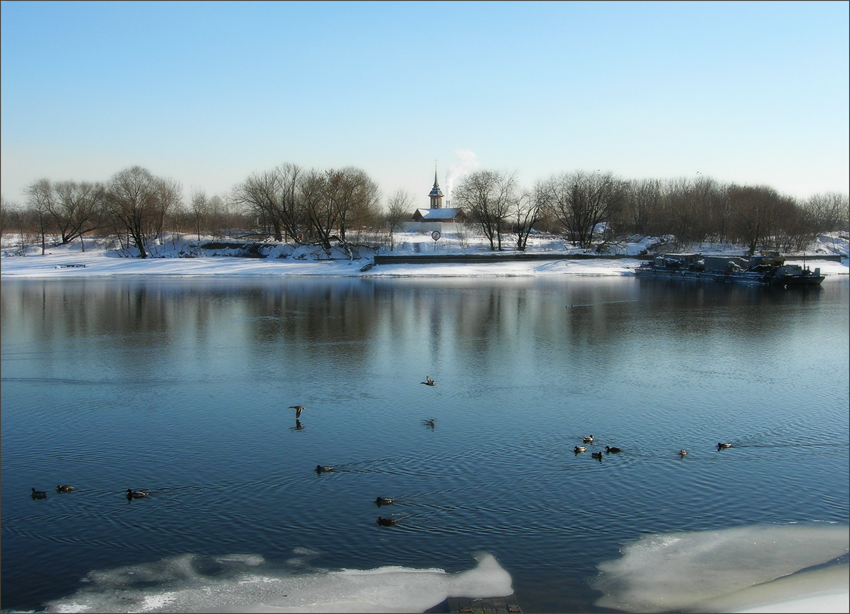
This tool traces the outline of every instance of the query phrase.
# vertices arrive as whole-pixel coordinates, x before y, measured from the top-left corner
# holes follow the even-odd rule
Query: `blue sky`
[[[386,196],[403,187],[426,207],[437,159],[441,187],[471,168],[517,171],[524,186],[563,171],[604,169],[626,179],[710,176],[722,182],[771,186],[798,199],[826,191],[850,192],[850,100],[850,3],[844,2],[589,2],[404,3],[262,2],[2,2],[0,20],[0,144],[3,197],[23,203],[23,188],[39,178],[97,181],[135,164],[182,183],[186,195],[194,187],[222,195],[251,174],[289,161],[308,168],[360,167],[376,180]]]

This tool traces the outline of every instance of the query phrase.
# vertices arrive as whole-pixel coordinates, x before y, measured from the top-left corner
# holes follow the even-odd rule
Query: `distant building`
[[[451,223],[460,223],[465,222],[467,217],[462,209],[456,208],[442,207],[443,194],[438,184],[437,177],[437,172],[435,167],[435,178],[433,187],[429,194],[430,202],[430,208],[420,208],[415,211],[412,218],[414,222],[426,223],[428,222]]]

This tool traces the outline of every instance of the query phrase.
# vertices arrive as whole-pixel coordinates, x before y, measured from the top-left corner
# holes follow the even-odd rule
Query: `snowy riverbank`
[[[43,256],[41,247],[16,248],[8,235],[4,237],[3,257],[0,261],[0,274],[4,278],[51,278],[153,275],[158,276],[329,276],[407,277],[411,276],[496,277],[562,275],[609,276],[630,275],[642,260],[622,256],[637,256],[659,240],[644,238],[613,246],[610,251],[622,257],[615,259],[569,259],[570,255],[581,254],[582,250],[552,239],[530,239],[527,253],[546,253],[556,256],[563,255],[565,259],[479,263],[396,264],[375,266],[367,271],[360,271],[363,266],[372,262],[372,254],[368,249],[357,253],[360,258],[350,258],[340,251],[333,253],[334,259],[329,259],[321,249],[311,246],[271,245],[264,250],[266,257],[235,257],[229,248],[201,249],[198,242],[166,240],[152,252],[156,255],[145,259],[125,257],[96,240],[87,239],[85,252],[78,241],[68,245],[47,247]],[[821,269],[825,276],[848,275],[848,240],[835,236],[825,236],[809,250],[805,260],[800,256],[789,256],[787,261]],[[483,243],[446,237],[435,243],[428,235],[408,233],[398,237],[393,254],[435,254],[490,253]],[[743,254],[742,246],[707,244],[690,248],[704,254]],[[841,262],[821,260],[818,255],[843,255]]]

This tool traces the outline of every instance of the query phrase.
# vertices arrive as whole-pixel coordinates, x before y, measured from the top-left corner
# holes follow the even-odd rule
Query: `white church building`
[[[430,202],[430,208],[417,208],[412,217],[413,223],[406,225],[408,230],[419,230],[423,232],[430,232],[436,230],[441,231],[453,229],[455,223],[462,223],[466,221],[467,216],[463,210],[458,208],[443,207],[443,194],[439,186],[435,168],[434,184],[429,194]],[[444,225],[453,225],[448,228]]]

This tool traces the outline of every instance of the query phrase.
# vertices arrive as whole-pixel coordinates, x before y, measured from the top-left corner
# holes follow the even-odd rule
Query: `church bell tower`
[[[437,174],[436,163],[435,165],[435,179],[433,187],[429,194],[430,200],[430,209],[438,209],[442,208],[442,203],[443,195],[438,184],[437,178]]]

